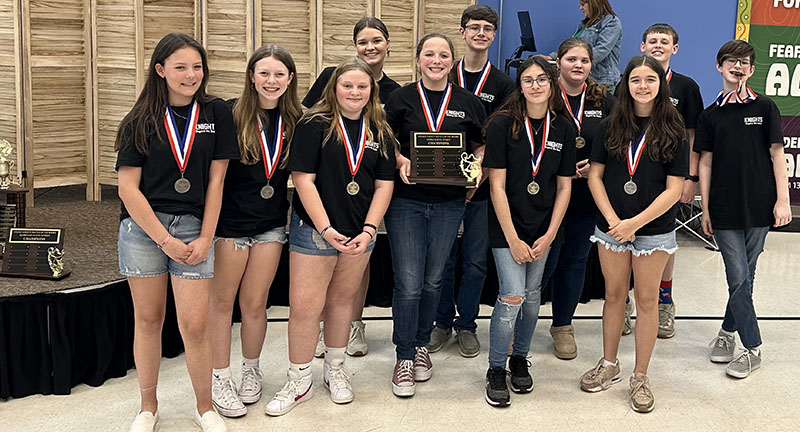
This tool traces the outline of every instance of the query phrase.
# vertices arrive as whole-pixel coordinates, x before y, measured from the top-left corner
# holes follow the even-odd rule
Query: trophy
[[[63,273],[64,266],[63,262],[63,258],[64,252],[56,247],[48,247],[47,257],[49,266],[52,272],[52,276],[55,278],[59,278]]]
[[[13,162],[10,158],[13,148],[9,142],[4,139],[0,139],[0,189],[4,190],[9,189],[11,183],[9,179],[13,165]]]
[[[481,157],[477,157],[472,154],[465,153],[464,151],[461,155],[460,163],[460,167],[463,174],[469,183],[475,183],[480,175],[481,173],[481,167],[480,163],[482,159]]]

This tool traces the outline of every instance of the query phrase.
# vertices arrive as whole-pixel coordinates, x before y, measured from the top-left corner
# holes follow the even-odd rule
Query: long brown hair
[[[557,57],[559,62],[567,53],[571,49],[578,47],[586,49],[590,60],[593,64],[594,60],[592,46],[584,39],[576,37],[565,39],[559,46],[557,52]],[[593,79],[587,76],[586,82],[587,86],[586,94],[586,98],[596,106],[600,106],[603,100],[609,92],[607,86],[599,84]]]
[[[529,68],[535,65],[539,66],[546,74],[550,82],[550,95],[548,99],[548,109],[556,116],[564,110],[564,103],[562,98],[558,91],[558,81],[556,69],[542,56],[532,56],[523,62],[517,70],[517,74],[515,84],[515,90],[506,100],[490,117],[485,124],[483,131],[483,136],[485,141],[488,126],[498,115],[504,115],[510,118],[512,126],[511,131],[512,139],[518,139],[521,131],[524,127],[525,121],[527,114],[526,108],[527,100],[522,92],[521,81],[522,74]]]
[[[685,129],[683,121],[677,110],[670,101],[670,92],[666,77],[665,71],[657,60],[648,56],[636,56],[630,60],[616,89],[617,101],[610,116],[605,143],[605,147],[609,154],[618,160],[625,160],[627,151],[631,141],[638,138],[641,131],[635,122],[634,103],[628,84],[633,69],[641,66],[645,66],[651,69],[659,76],[659,87],[650,117],[646,140],[647,144],[646,151],[651,160],[658,162],[672,162],[680,142],[685,139]]]
[[[318,102],[301,117],[300,122],[306,123],[319,118],[329,124],[323,139],[323,145],[334,136],[338,142],[343,144],[341,136],[337,132],[338,119],[341,113],[336,94],[336,87],[340,78],[344,73],[355,70],[365,73],[370,78],[370,94],[369,99],[362,111],[368,141],[377,142],[381,149],[381,154],[386,158],[396,149],[396,140],[392,130],[386,120],[386,114],[380,103],[377,82],[369,66],[361,59],[354,57],[343,62],[335,69],[331,78],[323,90],[322,96]],[[373,127],[377,132],[377,138],[372,132]]]
[[[238,140],[242,163],[248,165],[254,164],[261,160],[262,152],[258,136],[259,132],[257,117],[261,119],[262,124],[266,128],[270,121],[266,112],[259,108],[259,102],[258,93],[252,81],[256,63],[264,58],[273,57],[284,64],[292,77],[285,92],[279,98],[278,107],[283,122],[285,134],[284,141],[284,155],[280,166],[285,167],[290,149],[289,144],[298,120],[303,113],[297,95],[297,77],[296,66],[290,53],[282,47],[274,45],[265,45],[255,51],[248,61],[245,73],[245,84],[241,95],[233,108],[233,116],[236,127]]]
[[[608,0],[580,0],[580,2],[589,6],[589,15],[580,22],[586,27],[589,27],[595,24],[601,20],[603,16],[608,15],[616,16]]]
[[[209,75],[206,51],[195,39],[188,35],[180,33],[170,33],[163,37],[154,48],[144,86],[134,105],[129,113],[120,122],[115,141],[115,150],[117,151],[134,146],[139,153],[148,154],[149,137],[154,133],[162,140],[160,128],[163,120],[168,102],[168,88],[165,80],[156,71],[156,65],[164,66],[166,59],[179,49],[186,47],[194,48],[200,55],[202,62],[203,78],[193,98],[200,103],[205,103],[215,98],[206,93],[206,87]]]

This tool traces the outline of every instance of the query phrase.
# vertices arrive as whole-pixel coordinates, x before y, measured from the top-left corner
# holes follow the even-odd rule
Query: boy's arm
[[[706,235],[710,236],[714,235],[709,212],[709,199],[710,183],[712,164],[713,152],[702,151],[699,158],[699,166],[698,168],[702,210],[701,225],[703,230]]]
[[[699,154],[692,150],[694,146],[695,134],[695,128],[687,129],[687,133],[689,145],[689,177],[695,177],[699,175],[698,173],[700,156]],[[683,187],[680,202],[685,203],[691,203],[694,199],[696,192],[696,182],[691,179],[685,179]]]
[[[788,183],[788,178],[787,167],[782,143],[773,143],[770,148],[770,152],[772,159],[773,170],[774,174],[777,191],[777,199],[773,209],[775,221],[774,227],[786,225],[791,222],[792,216],[789,204]]]

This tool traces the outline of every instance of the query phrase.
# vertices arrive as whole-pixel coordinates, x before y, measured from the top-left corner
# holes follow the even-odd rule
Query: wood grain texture
[[[379,11],[379,17],[386,25],[390,35],[389,54],[386,58],[384,65],[384,72],[390,77],[402,85],[403,84],[414,80],[414,55],[417,38],[415,30],[415,14],[418,0],[376,0],[376,7]]]
[[[456,48],[455,58],[458,59],[463,55],[463,43],[459,33],[461,14],[466,7],[476,3],[474,0],[427,0],[423,2],[421,22],[420,37],[430,33],[441,33],[449,36],[452,40]]]
[[[315,47],[311,44],[312,36],[312,10],[316,0],[263,0],[261,4],[261,45],[274,44],[284,47],[291,53],[297,67],[298,93],[302,97],[316,77],[316,73],[314,56],[316,55]]]
[[[205,14],[206,18],[205,32],[206,36],[204,42],[208,55],[210,73],[208,87],[208,92],[227,99],[239,95],[244,84],[244,80],[240,78],[247,64],[249,48],[247,44],[247,10],[253,6],[250,0],[206,0]]]
[[[355,56],[356,52],[353,41],[353,27],[360,18],[367,15],[371,7],[371,2],[364,0],[319,0],[322,8],[322,27],[317,30],[321,30],[321,38],[317,38],[323,43],[318,47],[322,53],[322,64],[318,66],[317,74],[325,67],[337,65],[344,60]]]
[[[5,23],[0,29],[0,83],[4,83],[0,88],[0,138],[7,140],[14,148],[10,158],[17,165],[13,168],[19,173],[22,161],[18,157],[22,152],[22,145],[19,141],[18,132],[22,130],[18,113],[21,102],[18,97],[18,80],[21,72],[18,68],[19,58],[19,50],[16,44],[15,31],[18,30],[15,4],[16,0],[0,0],[0,22]]]

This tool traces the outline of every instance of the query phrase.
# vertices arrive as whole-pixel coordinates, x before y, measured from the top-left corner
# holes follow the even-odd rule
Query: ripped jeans
[[[513,333],[514,341],[512,349],[514,355],[527,356],[537,322],[541,300],[541,285],[544,269],[550,249],[544,255],[541,259],[519,265],[514,261],[509,248],[493,248],[492,250],[497,269],[499,284],[499,294],[490,320],[489,367],[505,367],[508,352],[508,348]]]

